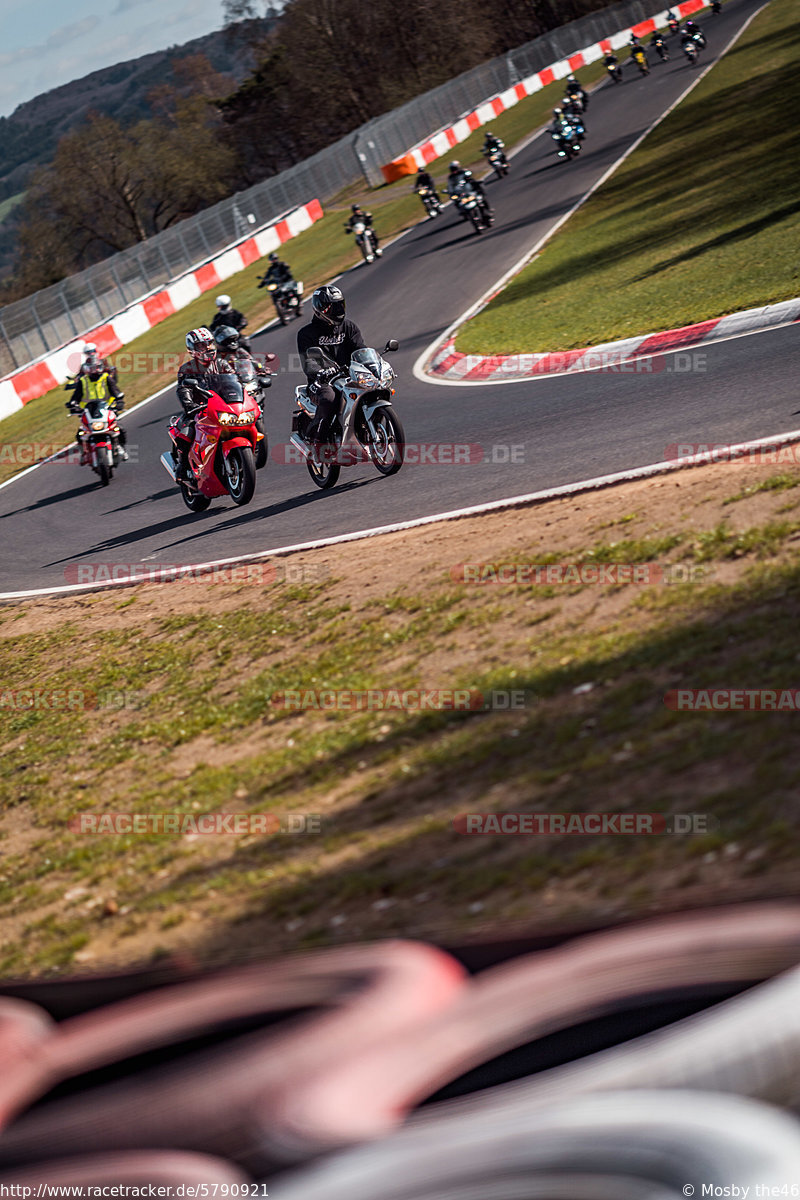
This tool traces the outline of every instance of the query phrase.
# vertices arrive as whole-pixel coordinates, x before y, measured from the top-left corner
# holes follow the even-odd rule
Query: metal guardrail
[[[0,309],[0,377],[73,340],[247,236],[315,196],[325,201],[363,176],[372,187],[384,183],[381,167],[438,129],[530,75],[615,32],[665,10],[662,3],[645,0],[621,0],[607,8],[577,20],[487,62],[373,120],[308,159],[54,285]]]

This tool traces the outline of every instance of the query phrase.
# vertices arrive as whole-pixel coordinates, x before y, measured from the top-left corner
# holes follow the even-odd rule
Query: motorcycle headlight
[[[256,414],[252,412],[246,412],[241,414],[227,413],[221,413],[218,418],[221,425],[232,426],[241,426],[251,424],[256,420]]]
[[[102,421],[93,421],[91,426],[93,431],[103,431],[105,428],[105,423]]]
[[[374,386],[376,381],[374,376],[369,373],[356,373],[353,377],[355,383],[363,387],[367,387]]]

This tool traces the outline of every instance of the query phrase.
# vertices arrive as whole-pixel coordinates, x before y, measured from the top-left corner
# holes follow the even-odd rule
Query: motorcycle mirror
[[[395,339],[389,339],[386,344],[384,352],[391,352],[399,350],[399,342]]]

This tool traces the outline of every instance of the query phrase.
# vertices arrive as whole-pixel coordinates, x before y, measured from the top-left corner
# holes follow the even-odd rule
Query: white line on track
[[[392,524],[287,546],[277,547],[244,556],[167,568],[153,567],[151,575],[142,570],[135,578],[127,578],[99,583],[74,584],[11,592],[0,593],[0,602],[39,598],[136,586],[149,582],[178,582],[181,577],[258,562],[265,559],[331,547],[382,535],[410,530],[439,522],[483,515],[508,508],[522,507],[672,472],[715,463],[721,459],[717,451],[708,451],[683,459],[662,462],[543,490]],[[726,459],[740,457],[764,448],[773,448],[800,441],[800,429],[726,447]]]

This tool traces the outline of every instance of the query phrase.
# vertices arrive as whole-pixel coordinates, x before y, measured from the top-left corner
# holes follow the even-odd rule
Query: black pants
[[[329,434],[334,419],[338,414],[339,400],[333,386],[326,384],[316,388],[309,388],[309,394],[316,403],[316,413],[308,430],[307,437],[311,440],[324,440],[324,436]]]

